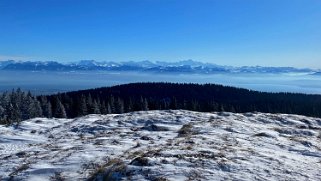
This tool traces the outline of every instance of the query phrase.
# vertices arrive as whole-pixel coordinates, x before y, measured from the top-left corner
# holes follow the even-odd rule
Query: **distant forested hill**
[[[44,116],[65,117],[75,117],[93,113],[100,114],[119,113],[142,110],[184,109],[204,112],[215,111],[244,112],[249,112],[256,111],[260,112],[297,114],[309,116],[321,117],[321,95],[313,95],[286,93],[268,93],[252,91],[245,89],[230,87],[212,84],[190,84],[168,83],[133,83],[123,85],[78,91],[46,96],[37,97],[43,107],[52,107],[51,115]],[[45,105],[50,103],[50,106]]]
[[[240,112],[251,112],[255,111],[259,112],[297,114],[316,117],[321,117],[321,95],[294,94],[292,93],[267,93],[238,88],[224,86],[212,84],[189,84],[167,83],[134,83],[122,85],[78,91],[45,96],[34,97],[30,92],[26,93],[18,89],[0,94],[0,124],[7,124],[18,123],[22,120],[37,117],[41,117],[72,118],[89,114],[103,114],[120,113],[143,110],[185,109],[204,112],[217,111]]]

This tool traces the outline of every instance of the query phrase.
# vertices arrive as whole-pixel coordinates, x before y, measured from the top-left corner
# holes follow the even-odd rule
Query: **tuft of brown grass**
[[[111,159],[105,164],[99,166],[91,173],[89,178],[86,180],[91,181],[103,180],[105,181],[114,180],[118,180],[122,177],[125,177],[127,174],[127,165],[120,159]]]
[[[23,164],[15,168],[13,172],[8,175],[12,178],[18,174],[19,173],[30,168],[30,163],[26,163],[24,164]]]
[[[192,129],[193,127],[191,123],[189,123],[182,126],[182,127],[178,132],[178,136],[181,137],[185,137],[193,134],[193,130]]]

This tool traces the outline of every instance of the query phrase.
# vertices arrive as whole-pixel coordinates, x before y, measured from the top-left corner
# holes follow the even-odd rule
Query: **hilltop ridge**
[[[321,158],[321,147],[320,143],[321,119],[296,115],[257,113],[248,113],[240,114],[225,112],[204,113],[181,110],[167,111],[145,111],[122,114],[102,115],[89,115],[73,119],[54,119],[37,118],[24,121],[18,126],[0,126],[0,178],[4,180],[12,179],[21,180],[53,180],[57,179],[76,180],[101,180],[105,179],[118,180],[229,180],[320,180]]]

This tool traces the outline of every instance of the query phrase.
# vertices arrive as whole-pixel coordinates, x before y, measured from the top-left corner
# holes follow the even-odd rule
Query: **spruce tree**
[[[107,103],[107,114],[112,114],[113,113],[111,108],[110,103]]]
[[[4,120],[5,116],[4,118],[5,112],[5,110],[2,106],[1,104],[0,106],[0,124],[5,124],[5,118]],[[0,99],[0,105],[1,103],[1,101]]]
[[[83,116],[88,114],[87,101],[84,95],[82,95],[80,99],[78,111],[78,116]]]
[[[87,109],[88,113],[92,114],[93,112],[93,100],[91,96],[91,95],[90,93],[87,97],[86,104],[87,102]]]
[[[51,102],[48,101],[45,107],[44,108],[43,113],[44,111],[44,116],[48,118],[52,118],[52,107]]]
[[[115,102],[115,106],[116,112],[117,113],[121,114],[124,113],[124,104],[123,99],[122,101],[120,97],[118,97]]]
[[[23,95],[22,101],[23,103],[21,107],[21,116],[22,120],[25,120],[31,118],[30,114],[33,108],[32,105],[33,105],[33,101],[32,96],[30,92],[27,92],[29,93]]]
[[[92,108],[93,109],[93,113],[96,114],[101,114],[99,107],[99,106],[96,100],[94,100]]]
[[[143,102],[143,109],[144,111],[148,111],[149,109],[148,102],[146,98],[145,98]]]
[[[64,107],[60,100],[57,98],[55,102],[56,102],[54,117],[59,118],[67,118],[66,112]]]
[[[101,104],[100,109],[101,114],[107,114],[107,109],[105,101],[104,100]]]
[[[116,113],[116,111],[115,100],[113,95],[111,95],[109,99],[110,111],[110,113]]]
[[[134,109],[133,103],[131,98],[129,98],[129,99],[126,112],[132,112]]]

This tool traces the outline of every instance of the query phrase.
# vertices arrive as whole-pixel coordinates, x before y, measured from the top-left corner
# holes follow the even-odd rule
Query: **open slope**
[[[18,126],[0,126],[0,180],[57,180],[63,178],[67,180],[97,180],[105,178],[111,179],[136,180],[274,180],[321,180],[321,119],[294,115],[278,114],[248,113],[240,114],[223,112],[219,113],[203,113],[180,110],[174,111],[158,111],[136,112],[124,114],[102,115],[90,115],[74,119],[52,119],[38,118],[25,121]]]

